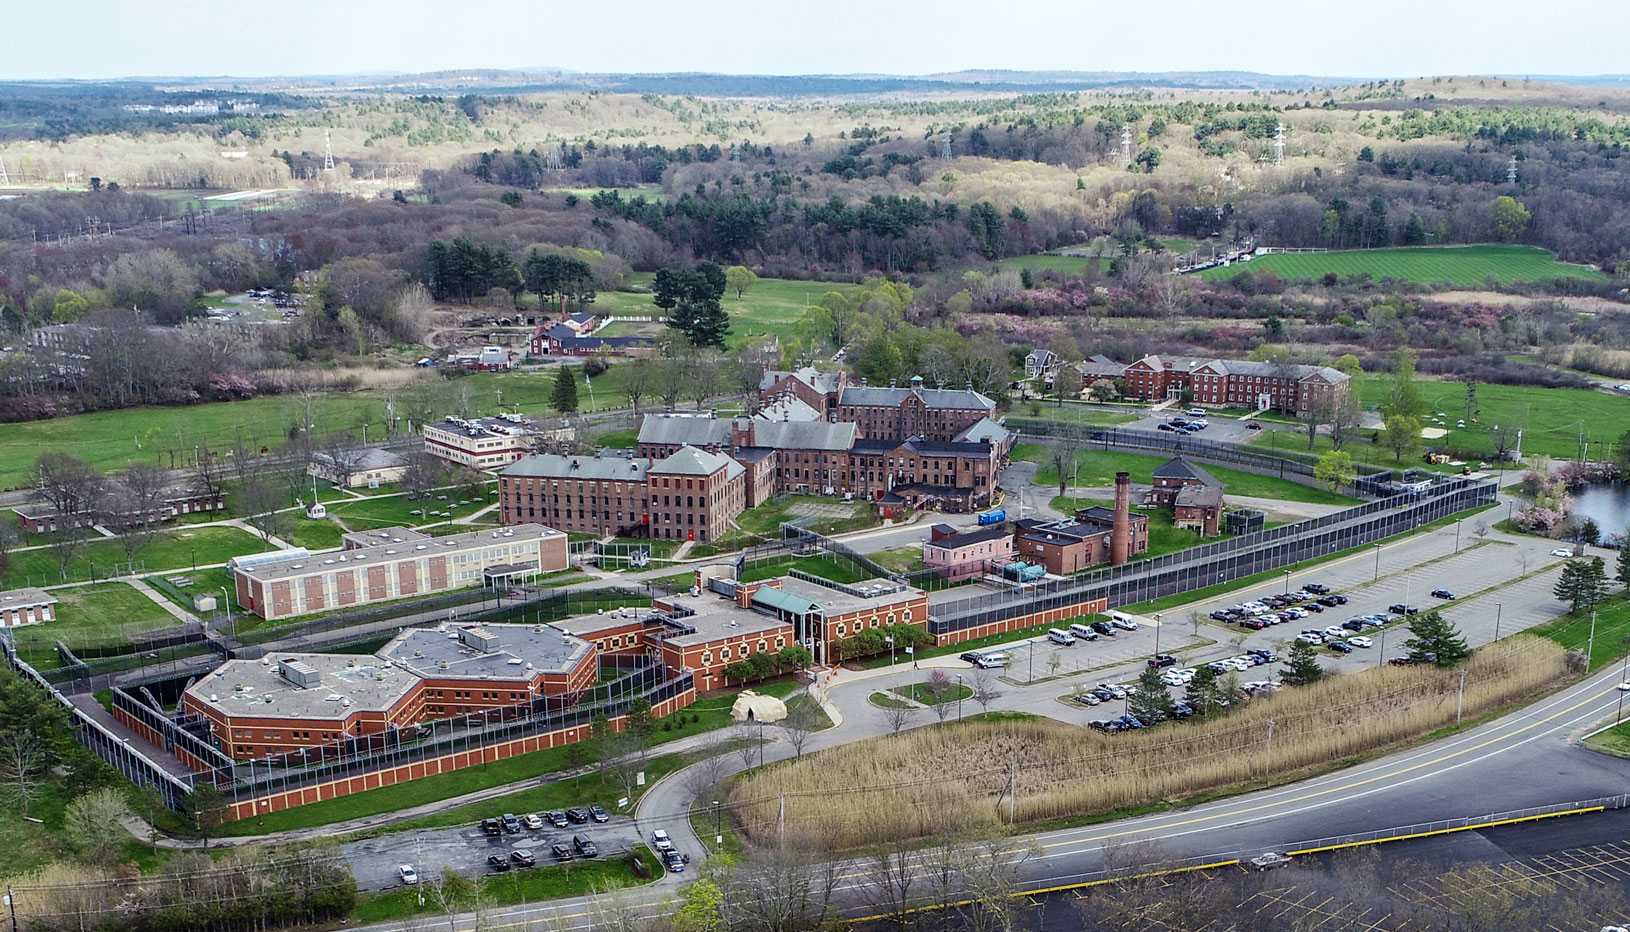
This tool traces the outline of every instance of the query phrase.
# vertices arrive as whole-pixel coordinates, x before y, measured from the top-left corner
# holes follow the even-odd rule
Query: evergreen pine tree
[[[1222,708],[1220,702],[1221,694],[1216,674],[1208,667],[1199,667],[1186,689],[1184,700],[1194,709],[1197,718],[1208,719],[1220,712]]]
[[[1127,698],[1128,713],[1146,726],[1154,725],[1171,717],[1174,703],[1162,679],[1162,674],[1157,668],[1147,667],[1140,675],[1134,688]]]
[[[1291,646],[1287,658],[1287,666],[1281,677],[1283,682],[1290,685],[1308,685],[1319,680],[1324,672],[1317,659],[1312,645],[1297,639]]]
[[[1407,624],[1412,636],[1405,643],[1409,656],[1418,663],[1428,662],[1428,655],[1432,655],[1432,662],[1441,667],[1452,667],[1470,657],[1471,651],[1458,629],[1434,610],[1414,615]]]
[[[1625,545],[1619,551],[1616,564],[1616,572],[1615,577],[1620,583],[1630,587],[1630,540],[1627,540]]]
[[[577,384],[572,367],[562,365],[557,371],[553,387],[552,406],[562,414],[578,411],[579,407]]]

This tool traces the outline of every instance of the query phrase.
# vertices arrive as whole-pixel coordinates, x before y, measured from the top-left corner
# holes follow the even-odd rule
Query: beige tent
[[[786,705],[780,700],[772,696],[760,695],[751,690],[744,690],[739,694],[732,707],[731,718],[738,723],[752,721],[772,723],[784,719],[787,715]]]

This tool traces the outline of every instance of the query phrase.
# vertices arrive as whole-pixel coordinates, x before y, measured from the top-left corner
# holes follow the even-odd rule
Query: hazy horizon
[[[165,0],[139,5],[103,0],[86,0],[75,8],[72,60],[63,57],[61,43],[44,40],[66,28],[59,12],[34,5],[11,11],[8,32],[38,40],[15,43],[0,64],[0,80],[101,80],[152,77],[282,77],[405,74],[466,69],[541,70],[628,74],[695,72],[734,75],[880,75],[907,77],[964,71],[1201,72],[1233,71],[1360,80],[1441,75],[1540,75],[1585,77],[1626,73],[1620,34],[1602,15],[1602,5],[1576,0],[1554,1],[1541,18],[1510,0],[1425,4],[1378,0],[1361,9],[1312,10],[1307,5],[1271,0],[1231,14],[1198,0],[1167,0],[1154,23],[1148,12],[1099,1],[1030,0],[993,10],[974,0],[908,1],[884,7],[858,0],[830,0],[817,9],[756,5],[740,0],[698,0],[681,8],[646,0],[547,9],[513,0],[468,0],[454,8],[427,0],[353,0],[298,18],[267,15],[263,7],[234,1]]]

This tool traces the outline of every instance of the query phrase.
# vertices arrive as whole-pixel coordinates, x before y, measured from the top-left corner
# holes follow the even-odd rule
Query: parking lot
[[[470,878],[493,872],[486,861],[491,854],[507,855],[516,848],[529,850],[537,860],[534,869],[546,869],[557,864],[550,847],[556,843],[571,847],[573,834],[584,834],[597,845],[600,859],[617,857],[643,841],[632,817],[613,815],[607,823],[574,824],[562,829],[546,823],[544,828],[488,837],[479,824],[392,834],[342,845],[360,890],[376,891],[400,886],[399,865],[412,864],[423,878],[434,878],[449,868]]]
[[[1170,433],[1175,437],[1189,436],[1215,443],[1243,444],[1261,435],[1261,431],[1250,429],[1245,425],[1251,421],[1243,421],[1237,416],[1244,412],[1236,410],[1227,413],[1208,411],[1201,417],[1208,424],[1204,429],[1190,433],[1182,432]],[[1135,430],[1157,432],[1160,424],[1170,422],[1174,417],[1189,421],[1194,417],[1187,414],[1188,409],[1180,405],[1174,405],[1171,409],[1146,416],[1125,427]],[[1272,429],[1272,425],[1264,423],[1263,430]],[[1284,443],[1295,443],[1290,438],[1284,438]],[[1305,448],[1305,436],[1301,442]]]
[[[1564,558],[1550,555],[1554,541],[1491,535],[1476,537],[1476,519],[1461,523],[1457,553],[1456,528],[1450,525],[1298,573],[1164,611],[1160,617],[1159,652],[1176,654],[1179,667],[1196,667],[1215,660],[1238,656],[1253,648],[1274,649],[1280,662],[1255,666],[1238,674],[1243,682],[1277,679],[1292,640],[1305,628],[1323,629],[1362,615],[1386,612],[1393,603],[1405,602],[1422,610],[1437,609],[1475,646],[1503,637],[1553,618],[1566,609],[1551,593]],[[1058,719],[1083,724],[1125,713],[1123,699],[1085,708],[1072,700],[1076,685],[1131,683],[1157,649],[1153,615],[1139,615],[1140,629],[1065,647],[1042,640],[1007,647],[1012,659],[1005,678],[1018,688],[1016,706]],[[1306,585],[1319,582],[1348,598],[1347,604],[1256,631],[1206,618],[1213,611]],[[1315,648],[1321,664],[1330,672],[1354,671],[1405,653],[1406,622],[1399,618],[1384,628],[1364,630],[1373,645],[1342,656],[1324,647]],[[1035,680],[1050,677],[1052,653],[1061,656],[1060,677],[1027,690],[1032,662]],[[1458,600],[1433,599],[1429,593],[1438,587],[1455,591]],[[1191,616],[1196,611],[1201,617],[1197,641]],[[1482,519],[1490,523],[1501,515],[1491,512]],[[1183,695],[1183,687],[1173,687],[1174,697]]]

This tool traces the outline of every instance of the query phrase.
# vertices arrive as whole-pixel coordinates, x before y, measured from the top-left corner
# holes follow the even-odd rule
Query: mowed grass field
[[[1224,484],[1226,494],[1319,504],[1344,505],[1355,504],[1357,500],[1289,480],[1255,474],[1202,463],[1196,463]],[[1154,469],[1170,457],[1112,451],[1084,450],[1077,452],[1077,471],[1071,475],[1071,482],[1081,488],[1113,486],[1115,472],[1130,472],[1134,483],[1149,484]],[[1036,485],[1057,489],[1058,471],[1050,462],[1050,448],[1036,444],[1017,444],[1012,453],[1012,459],[1036,462],[1041,464],[1034,479]]]
[[[786,340],[795,335],[797,323],[809,305],[817,304],[824,293],[835,291],[852,297],[861,290],[860,286],[842,283],[761,278],[739,300],[733,291],[727,291],[722,303],[731,316],[732,330],[727,342],[732,349],[751,337],[769,333]],[[638,290],[602,293],[595,300],[591,310],[603,315],[630,316],[655,316],[662,312],[651,303],[650,289],[652,277],[649,273],[638,273],[630,277],[630,286]]]
[[[1496,425],[1518,424],[1523,430],[1521,449],[1524,456],[1541,455],[1564,458],[1577,457],[1581,433],[1591,443],[1590,458],[1608,458],[1607,442],[1616,442],[1630,427],[1630,399],[1590,390],[1477,384],[1477,424],[1466,415],[1464,382],[1418,381],[1416,385],[1428,411],[1422,425],[1431,427],[1430,415],[1442,412],[1448,433],[1442,438],[1422,442],[1429,447],[1447,447],[1493,454],[1487,430]],[[1366,408],[1374,408],[1387,398],[1389,385],[1384,377],[1365,378],[1360,396]],[[1305,450],[1305,437],[1295,448]],[[1464,428],[1454,426],[1461,420],[1467,421]]]
[[[1505,245],[1482,245],[1462,247],[1423,247],[1341,251],[1306,254],[1277,254],[1256,257],[1248,263],[1210,269],[1198,274],[1209,280],[1225,280],[1245,272],[1272,271],[1284,279],[1315,279],[1332,272],[1342,276],[1366,273],[1377,279],[1390,278],[1432,284],[1445,282],[1462,286],[1480,285],[1491,276],[1502,284],[1567,277],[1602,279],[1606,277],[1591,268],[1559,262],[1552,252],[1534,247]]]

